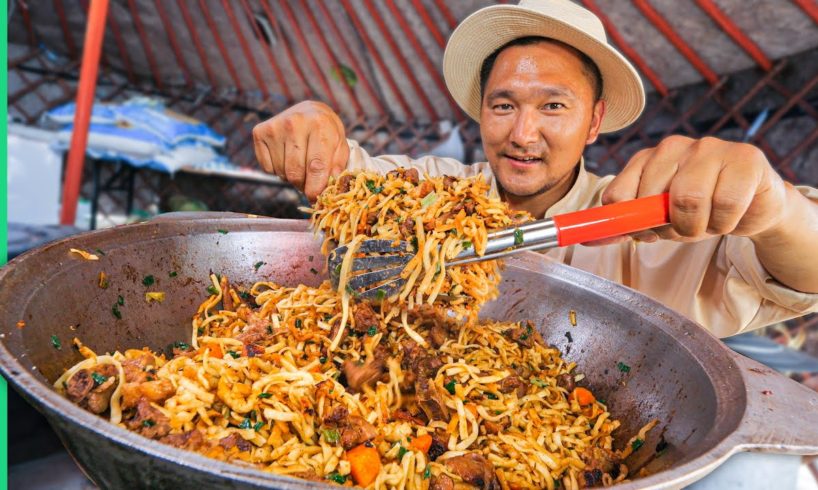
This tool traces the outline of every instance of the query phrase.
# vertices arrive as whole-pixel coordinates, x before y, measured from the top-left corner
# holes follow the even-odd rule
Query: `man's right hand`
[[[339,116],[329,107],[321,102],[305,101],[295,105],[254,127],[253,136],[256,156],[263,169],[280,177],[305,193],[309,201],[314,201],[327,185],[330,175],[336,176],[345,170],[349,156],[349,149],[345,136],[345,129]]]

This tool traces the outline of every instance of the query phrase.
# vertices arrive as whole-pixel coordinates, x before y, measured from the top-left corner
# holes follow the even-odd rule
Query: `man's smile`
[[[512,168],[525,169],[531,168],[533,166],[543,163],[543,159],[539,155],[516,154],[502,154],[503,158],[508,161]]]

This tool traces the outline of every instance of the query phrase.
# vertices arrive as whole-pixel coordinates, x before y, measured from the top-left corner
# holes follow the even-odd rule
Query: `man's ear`
[[[597,140],[606,108],[605,101],[601,99],[594,104],[592,119],[588,135],[586,139],[586,145],[592,144]]]

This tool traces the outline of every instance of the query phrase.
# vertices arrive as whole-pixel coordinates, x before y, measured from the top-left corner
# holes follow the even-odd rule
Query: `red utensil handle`
[[[558,231],[558,246],[565,246],[613,237],[657,227],[669,223],[669,197],[667,193],[651,196],[554,216],[553,220]]]

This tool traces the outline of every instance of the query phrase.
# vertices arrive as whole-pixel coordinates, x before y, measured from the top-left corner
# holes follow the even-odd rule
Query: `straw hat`
[[[569,0],[521,0],[519,5],[495,5],[478,10],[461,22],[450,37],[444,54],[443,68],[446,84],[454,99],[469,116],[479,122],[481,105],[480,82],[480,71],[483,61],[498,48],[515,39],[530,36],[540,36],[555,39],[574,47],[585,54],[595,62],[603,78],[602,99],[606,100],[606,112],[601,125],[601,132],[612,132],[630,125],[640,116],[645,104],[645,93],[640,77],[632,65],[621,54],[608,44],[602,22],[595,14]]]

